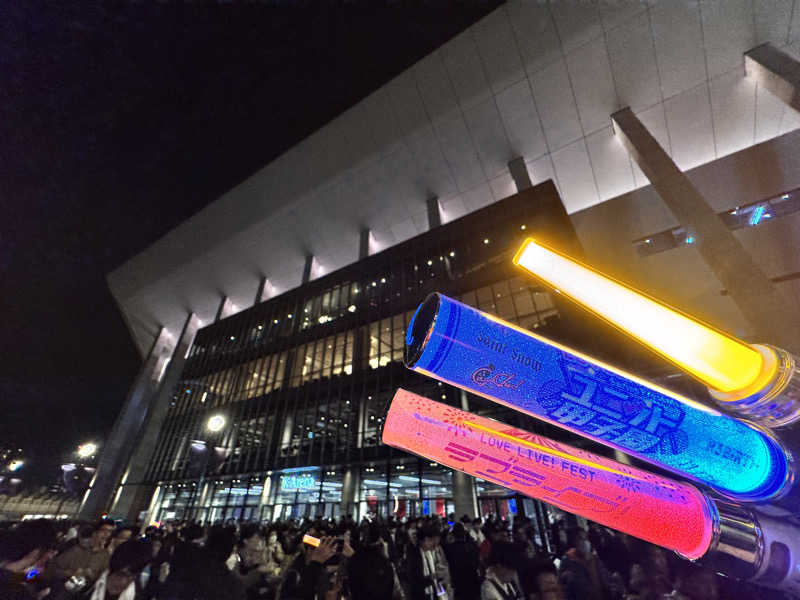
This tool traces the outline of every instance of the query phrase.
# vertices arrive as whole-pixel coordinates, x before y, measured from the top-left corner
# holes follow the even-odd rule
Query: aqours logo
[[[472,381],[479,386],[489,385],[512,390],[518,390],[525,381],[513,373],[499,372],[495,372],[495,365],[490,365],[476,369],[471,376]]]

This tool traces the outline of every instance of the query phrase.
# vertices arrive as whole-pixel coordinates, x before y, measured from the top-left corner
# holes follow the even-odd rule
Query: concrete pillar
[[[268,278],[265,276],[260,279],[258,288],[256,294],[254,304],[258,304],[268,299],[273,293],[274,289],[271,283]]]
[[[293,435],[294,419],[294,415],[293,410],[289,409],[286,415],[284,420],[283,431],[281,437],[281,448],[287,447],[290,445]]]
[[[474,518],[478,515],[474,478],[471,476],[459,470],[453,470],[453,476],[452,480],[453,490],[454,509],[457,519],[466,514],[469,518]]]
[[[462,389],[458,389],[459,393],[460,403],[461,409],[465,411],[469,411],[469,401],[467,393]]]
[[[525,162],[523,157],[517,157],[508,163],[509,170],[518,192],[532,187],[533,185]]]
[[[111,432],[100,454],[98,468],[91,487],[85,496],[79,512],[81,519],[94,519],[107,509],[115,493],[148,412],[149,404],[159,385],[159,377],[174,348],[174,341],[166,330],[162,326],[116,420]]]
[[[141,524],[140,534],[144,533],[144,529],[154,520],[155,512],[159,507],[163,494],[163,490],[162,486],[157,486],[151,497],[147,510],[147,513]]]
[[[342,516],[347,515],[355,516],[358,495],[359,483],[359,472],[356,466],[346,468],[343,478],[341,509]]]
[[[442,225],[441,211],[437,196],[432,196],[426,200],[429,229],[433,229]]]
[[[114,516],[134,521],[140,512],[147,508],[147,501],[152,496],[153,484],[145,482],[146,473],[156,447],[161,430],[167,414],[172,395],[182,373],[188,351],[200,326],[200,319],[192,312],[187,318],[158,391],[152,395],[149,404],[145,409],[146,419],[127,465],[124,482],[109,512]]]
[[[310,254],[306,256],[305,261],[302,277],[302,284],[305,284],[309,282],[311,278],[313,261],[314,261],[314,256]]]
[[[232,314],[234,309],[232,301],[227,296],[223,296],[221,299],[215,318],[215,322],[221,320]]]
[[[766,275],[706,201],[630,109],[626,108],[611,115],[616,134],[680,224],[694,235],[696,249],[754,329],[761,341],[777,345],[796,352],[800,349],[800,322],[794,318],[794,308]]]
[[[746,76],[770,92],[795,110],[800,111],[800,63],[789,55],[773,47],[769,42],[747,51],[744,55]]]
[[[358,420],[356,430],[356,446],[360,449],[363,445],[364,430],[366,423],[366,404],[368,400],[360,398],[358,402]]]
[[[270,497],[272,486],[272,482],[273,478],[277,478],[279,475],[274,475],[270,473],[265,477],[262,488],[262,494],[259,501],[259,519],[263,519],[263,511],[264,507],[268,505],[270,501]]]
[[[362,260],[366,258],[370,255],[370,244],[371,230],[367,228],[363,228],[360,232],[359,243],[359,260]]]

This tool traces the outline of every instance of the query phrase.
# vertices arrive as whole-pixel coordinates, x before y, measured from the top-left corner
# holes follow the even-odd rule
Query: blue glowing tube
[[[775,440],[764,432],[672,392],[665,390],[606,364],[456,301],[440,294],[431,294],[414,314],[406,335],[406,365],[410,368],[587,437],[712,487],[733,498],[752,501],[764,500],[780,494],[791,479],[788,457]]]

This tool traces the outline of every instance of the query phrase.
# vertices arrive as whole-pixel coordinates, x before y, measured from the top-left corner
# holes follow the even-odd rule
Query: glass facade
[[[558,332],[559,303],[533,279],[513,269],[510,258],[526,236],[539,233],[548,240],[574,242],[574,232],[551,183],[525,191],[199,330],[174,393],[149,467],[147,481],[157,487],[152,518],[240,519],[249,520],[375,512],[399,517],[453,512],[453,473],[447,468],[382,445],[379,439],[386,406],[399,386],[489,416],[564,440],[564,433],[507,409],[407,370],[402,362],[406,326],[418,304],[432,291],[439,291],[526,328]],[[513,515],[523,506],[506,491],[486,482],[476,483],[480,507]],[[218,417],[214,429],[208,427],[210,417]]]
[[[717,214],[723,223],[731,230],[735,230],[764,224],[775,218],[795,213],[800,211],[800,190],[793,190],[770,199],[753,203]],[[639,255],[645,257],[684,245],[692,245],[697,241],[695,233],[683,227],[676,227],[671,229],[659,232],[637,239],[632,242]]]

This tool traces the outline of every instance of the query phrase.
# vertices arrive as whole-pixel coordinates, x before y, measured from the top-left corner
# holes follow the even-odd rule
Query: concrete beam
[[[703,259],[726,289],[742,313],[763,341],[797,352],[800,345],[800,322],[792,317],[795,313],[794,308],[732,233],[689,180],[630,109],[626,108],[612,115],[612,121],[617,137],[650,181],[654,188],[681,225],[691,232],[695,240],[694,245]]]
[[[302,277],[302,284],[305,284],[309,282],[311,278],[313,262],[314,262],[314,257],[312,254],[308,254],[305,259]]]
[[[747,77],[765,88],[795,110],[800,111],[800,63],[789,55],[773,47],[769,42],[749,50],[744,54],[745,72]]]
[[[223,296],[220,302],[215,318],[215,322],[223,319],[232,314],[234,310],[233,304],[229,297]]]
[[[272,285],[268,278],[264,276],[260,280],[258,288],[256,294],[254,304],[258,304],[268,299],[272,294],[274,290]]]
[[[100,514],[108,509],[139,436],[153,396],[160,386],[164,369],[175,347],[175,342],[165,328],[162,327],[140,371],[137,376],[107,440],[101,449],[97,473],[80,509],[80,518],[89,520],[98,518]]]
[[[362,260],[366,258],[370,255],[370,244],[371,230],[368,228],[364,228],[360,231],[359,242],[359,260]]]
[[[200,319],[192,312],[186,320],[164,376],[159,391],[152,396],[146,411],[146,420],[142,428],[141,433],[124,473],[123,484],[110,509],[111,516],[125,519],[132,522],[136,520],[140,512],[147,510],[155,486],[145,481],[148,466],[155,450],[162,427],[166,419],[170,401],[183,370],[186,359],[196,334],[200,327]]]
[[[523,157],[517,157],[508,163],[509,170],[518,192],[522,191],[533,186],[525,161]]]
[[[438,200],[438,196],[432,196],[426,200],[429,229],[433,229],[442,225],[441,209]]]

